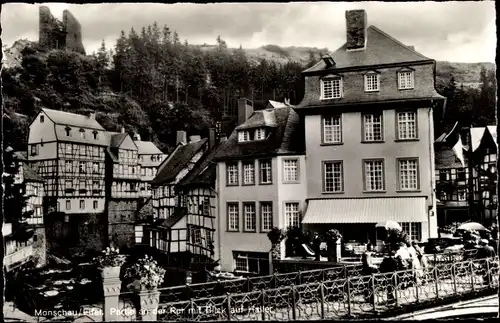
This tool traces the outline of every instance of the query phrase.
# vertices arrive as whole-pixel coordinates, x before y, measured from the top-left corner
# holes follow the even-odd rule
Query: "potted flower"
[[[327,249],[328,257],[328,261],[334,262],[338,262],[340,260],[341,252],[341,242],[342,236],[340,232],[336,229],[331,229],[326,232],[325,236],[326,236]]]
[[[112,247],[108,247],[102,251],[102,255],[98,256],[99,257],[94,258],[94,261],[99,267],[102,271],[102,278],[119,278],[121,266],[125,263],[126,259],[125,256],[120,254],[119,250]]]
[[[279,228],[275,227],[273,227],[268,233],[267,235],[270,241],[272,246],[271,249],[271,254],[273,262],[277,260],[281,259],[281,243],[284,239],[285,238],[285,234],[283,230]]]
[[[124,275],[125,279],[127,279],[137,282],[141,290],[154,290],[163,283],[166,270],[158,265],[157,261],[150,256],[146,255],[143,258],[139,259],[132,265],[126,269]]]

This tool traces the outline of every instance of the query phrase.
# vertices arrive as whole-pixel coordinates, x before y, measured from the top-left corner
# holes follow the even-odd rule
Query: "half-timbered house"
[[[102,215],[105,210],[105,150],[109,143],[109,139],[105,130],[95,119],[95,115],[91,113],[88,116],[42,108],[30,124],[28,140],[28,162],[45,181],[45,191],[44,206],[46,210],[47,218],[46,224],[49,247],[59,248],[61,252],[72,253],[89,249],[101,249],[105,230]]]
[[[163,160],[167,157],[153,142],[149,141],[141,141],[140,135],[135,134],[133,138],[136,145],[138,149],[138,154],[141,180],[139,184],[139,196],[142,198],[148,198],[152,196],[151,186],[150,182],[156,177],[158,168]]]
[[[107,151],[107,164],[106,162],[107,186],[108,239],[116,246],[121,248],[125,246],[131,247],[134,243],[134,226],[139,199],[139,186],[141,179],[140,168],[138,154],[138,148],[128,133],[122,128],[122,133],[116,133],[110,132],[110,142]]]

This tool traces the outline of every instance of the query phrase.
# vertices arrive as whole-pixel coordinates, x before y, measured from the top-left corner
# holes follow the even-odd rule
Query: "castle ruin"
[[[49,8],[45,6],[41,6],[39,9],[39,45],[48,49],[64,49],[70,51],[77,52],[86,55],[82,40],[81,25],[68,9],[63,11],[63,22],[53,17]]]

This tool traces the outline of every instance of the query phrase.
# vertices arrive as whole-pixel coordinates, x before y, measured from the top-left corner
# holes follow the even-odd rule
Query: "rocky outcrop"
[[[85,50],[82,41],[81,25],[75,17],[67,9],[63,13],[63,22],[53,17],[49,8],[45,6],[41,6],[39,9],[39,43],[41,47],[49,49],[64,49],[80,53],[85,55]]]

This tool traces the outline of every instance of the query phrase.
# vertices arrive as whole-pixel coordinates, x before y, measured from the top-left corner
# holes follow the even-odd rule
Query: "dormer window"
[[[259,128],[255,130],[255,140],[264,140],[266,137],[266,132],[264,128]]]
[[[98,138],[98,132],[97,131],[93,131],[93,137],[96,141]]]
[[[251,140],[250,136],[250,132],[248,130],[238,131],[238,140],[239,142],[243,142],[250,141]]]
[[[365,92],[376,92],[380,90],[380,75],[377,73],[368,73],[370,74],[365,74],[364,79],[365,88]]]
[[[321,80],[321,99],[335,99],[342,98],[343,93],[342,78],[338,76],[330,76]]]
[[[414,72],[411,70],[404,70],[398,72],[398,89],[402,90],[407,89],[413,89],[414,87]]]
[[[40,117],[40,123],[44,123],[44,117],[42,114]]]
[[[71,129],[68,125],[65,129],[66,133],[66,136],[71,137]]]
[[[83,139],[85,139],[85,130],[84,129],[80,129],[80,137]]]
[[[151,156],[151,161],[154,162],[156,161],[156,156],[154,155]]]

